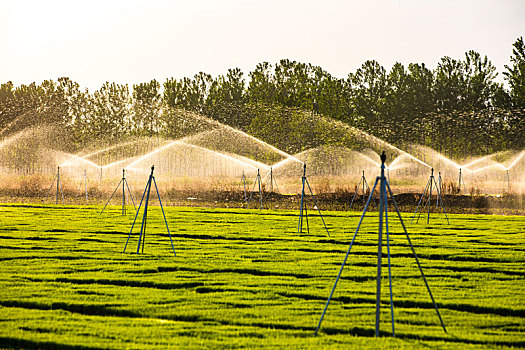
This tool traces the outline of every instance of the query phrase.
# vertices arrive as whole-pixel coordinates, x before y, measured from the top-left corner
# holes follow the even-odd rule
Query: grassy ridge
[[[133,219],[132,215],[120,216],[118,206],[99,216],[100,207],[4,206],[0,208],[0,260],[2,265],[0,283],[0,343],[8,347],[80,349],[104,348],[273,347],[314,348],[325,347],[346,348],[351,345],[361,348],[414,348],[422,345],[448,348],[525,347],[525,217],[451,215],[451,226],[439,215],[433,215],[430,224],[407,225],[449,333],[443,332],[398,221],[390,215],[393,283],[397,338],[374,337],[377,248],[377,213],[369,213],[357,238],[318,337],[312,336],[359,219],[359,212],[326,212],[325,219],[331,231],[331,237],[327,236],[318,217],[310,217],[311,234],[297,235],[297,211],[263,211],[169,207],[166,211],[177,254],[174,258],[159,207],[150,207],[144,254],[136,256],[137,240],[136,229],[125,254],[121,253]],[[386,336],[391,333],[387,277],[382,284],[382,330]],[[387,259],[383,258],[383,276],[387,276]]]

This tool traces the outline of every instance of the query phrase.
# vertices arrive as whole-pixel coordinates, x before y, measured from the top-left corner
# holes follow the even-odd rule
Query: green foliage
[[[521,248],[525,242],[524,217],[473,215],[450,215],[451,225],[447,225],[443,216],[435,214],[430,225],[409,225],[408,230],[448,331],[443,332],[400,225],[394,215],[390,215],[390,249],[392,256],[393,292],[396,338],[391,337],[386,250],[384,240],[381,327],[384,337],[374,338],[377,249],[377,215],[368,213],[356,239],[318,336],[313,335],[360,216],[358,212],[323,212],[332,236],[327,238],[319,216],[310,216],[310,234],[297,235],[297,212],[188,208],[165,208],[177,255],[173,256],[159,207],[152,206],[149,211],[144,254],[136,255],[137,231],[132,235],[126,253],[122,252],[134,216],[120,216],[120,207],[112,207],[100,217],[100,207],[1,206],[0,259],[2,263],[0,305],[1,318],[0,341],[4,347],[27,348],[115,349],[126,348],[316,348],[499,348],[523,347],[525,293],[523,289],[525,254]]]
[[[525,45],[522,37],[519,37],[513,45],[513,56],[510,57],[512,66],[505,65],[507,72],[503,73],[511,88],[510,95],[512,102],[515,107],[525,108]]]
[[[177,125],[175,116],[182,110],[197,113],[245,131],[257,131],[264,141],[276,145],[284,141],[275,140],[280,129],[285,129],[286,134],[293,135],[289,127],[302,127],[295,109],[322,115],[358,128],[399,147],[414,143],[431,147],[450,156],[457,158],[525,147],[524,139],[520,137],[525,131],[523,112],[525,105],[525,46],[521,37],[514,43],[511,64],[503,74],[509,85],[509,91],[495,81],[496,69],[488,58],[473,50],[466,52],[463,60],[444,56],[433,71],[423,64],[411,63],[406,67],[397,62],[389,72],[376,60],[369,60],[345,79],[336,78],[319,66],[284,59],[275,64],[264,62],[258,64],[245,81],[244,74],[239,68],[229,69],[226,75],[214,77],[201,71],[192,78],[168,79],[161,85],[156,81],[134,85],[131,93],[127,86],[108,82],[92,94],[80,90],[78,85],[67,78],[16,87],[10,82],[0,85],[0,124],[1,136],[7,136],[28,127],[55,124],[65,128],[71,138],[62,148],[71,151],[102,140],[112,142],[121,137],[131,136],[180,135],[180,130],[187,127]],[[258,130],[267,126],[261,124],[260,115],[267,112],[276,114],[264,118],[274,120],[272,132]],[[307,139],[297,141],[288,148],[302,150],[311,142]],[[296,132],[297,136],[308,136],[320,130]]]

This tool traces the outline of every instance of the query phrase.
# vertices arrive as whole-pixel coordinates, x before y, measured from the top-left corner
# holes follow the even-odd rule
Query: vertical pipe
[[[379,337],[380,327],[380,308],[381,286],[381,275],[382,253],[382,240],[383,218],[384,204],[382,198],[383,198],[384,174],[384,163],[381,168],[380,189],[380,199],[379,218],[378,241],[377,275],[376,288],[376,320],[375,333],[376,337]],[[370,196],[373,194],[371,192]]]
[[[150,175],[146,188],[147,192],[145,205],[141,228],[139,238],[139,240],[137,248],[137,253],[138,255],[140,251],[141,239],[145,239],[143,237],[143,232],[145,237],[145,228],[146,224],[147,214],[151,185],[153,173],[153,166],[152,168],[152,172]]]
[[[433,167],[431,171],[430,182],[429,196],[428,205],[428,210],[427,221],[427,225],[429,224],[430,210],[431,205],[430,204],[432,193],[432,188],[433,180],[435,183],[435,180],[433,174]]]
[[[315,331],[315,336],[317,335],[330,302],[342,273],[343,269],[345,265],[358,232],[362,223],[371,200],[371,196],[370,195],[361,216],[357,227],[350,244],[342,264],[335,282],[328,299],[326,304],[317,327]],[[372,190],[375,190],[376,187],[380,178],[377,177]]]
[[[258,182],[258,185],[260,197],[260,210],[264,209],[263,208],[263,202],[262,187],[261,180],[262,182],[260,175],[259,168],[258,170],[257,178]]]
[[[59,186],[60,180],[60,167],[58,167],[57,171],[57,175],[56,192],[56,203],[54,204],[58,204],[59,193],[59,189],[60,185]]]
[[[88,197],[87,184],[87,174],[85,169],[84,171],[84,175],[85,187],[85,191],[86,201],[88,201]]]
[[[298,226],[298,234],[301,234],[302,232],[303,212],[303,208],[305,189],[305,182],[306,176],[305,178],[306,165],[304,165],[303,170],[302,183],[302,187],[300,203],[299,219]]]
[[[125,169],[123,169],[122,186],[122,215],[125,215],[125,206],[126,202],[125,195],[125,180],[126,182],[125,175]]]
[[[386,236],[387,240],[387,245],[388,267],[389,282],[390,302],[391,316],[392,330],[392,334],[395,338],[395,331],[394,310],[393,301],[392,278],[391,266],[390,245],[389,231],[388,212],[388,207],[387,196],[386,185],[387,179],[383,179],[384,183],[381,187],[383,193],[383,197],[385,217]]]

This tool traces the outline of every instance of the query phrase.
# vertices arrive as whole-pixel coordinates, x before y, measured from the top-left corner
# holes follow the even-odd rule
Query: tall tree
[[[376,61],[372,60],[368,60],[353,74],[349,75],[352,82],[353,90],[353,103],[355,107],[354,112],[354,119],[358,125],[367,131],[371,132],[377,136],[381,136],[385,130],[385,122],[386,98],[388,90],[388,81],[385,69]]]
[[[497,89],[497,85],[494,80],[497,77],[496,68],[487,57],[481,58],[480,54],[472,50],[465,53],[465,60],[464,64],[465,74],[465,93],[464,108],[467,110],[479,110],[487,107],[493,105],[494,96]]]
[[[161,85],[155,80],[153,80],[148,83],[141,83],[133,86],[133,103],[132,128],[140,135],[153,136],[154,134],[159,132],[160,124],[161,96],[159,90]]]
[[[505,65],[507,71],[502,74],[508,82],[510,87],[510,95],[512,103],[515,107],[524,108],[525,106],[525,46],[523,37],[519,37],[513,45],[513,54],[510,59],[511,61],[511,66]]]

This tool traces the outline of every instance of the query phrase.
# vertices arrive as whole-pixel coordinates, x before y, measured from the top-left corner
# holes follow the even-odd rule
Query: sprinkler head
[[[386,156],[385,151],[383,151],[380,157],[380,158],[382,162],[383,165],[386,161]]]
[[[154,169],[154,165],[152,165],[151,170],[151,176],[153,173]]]

